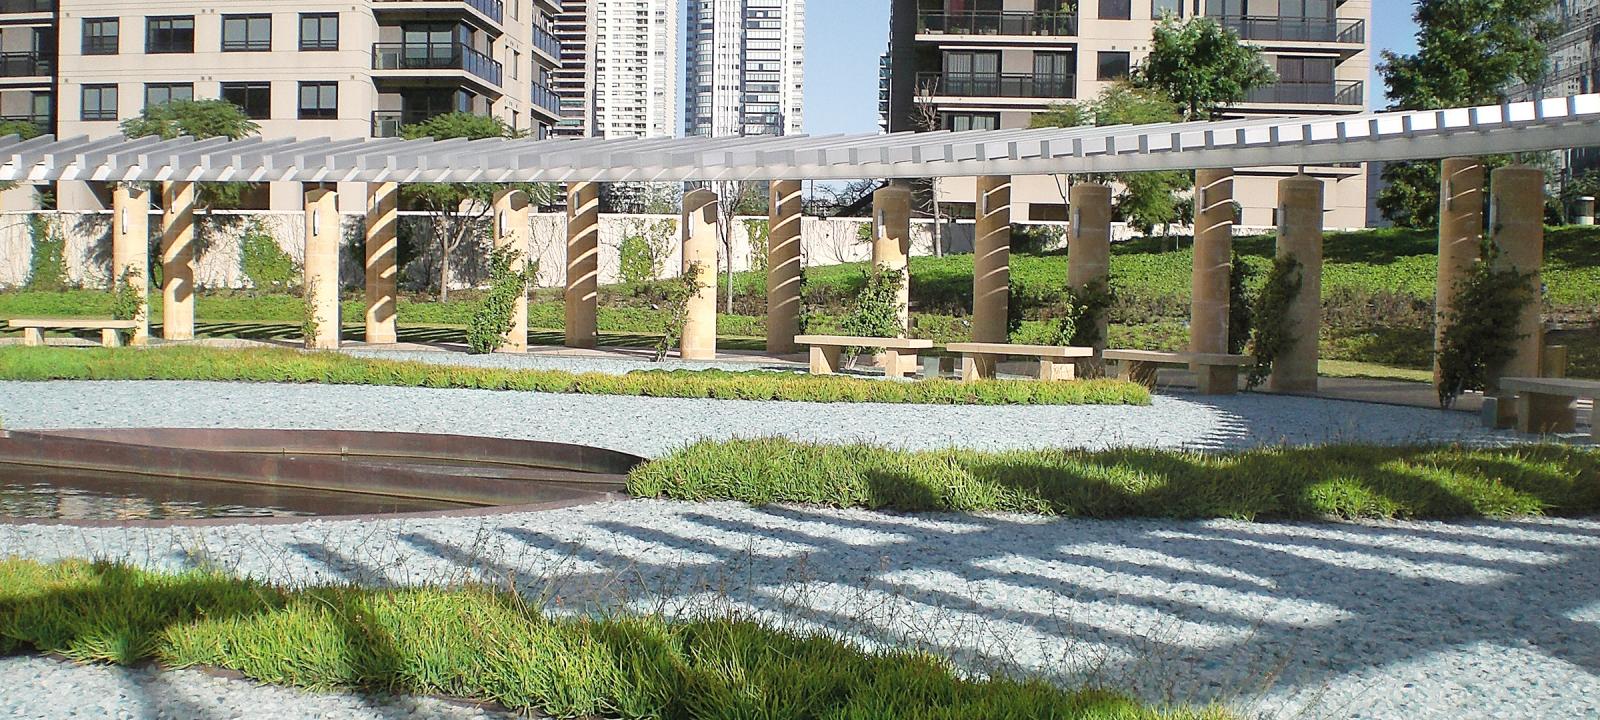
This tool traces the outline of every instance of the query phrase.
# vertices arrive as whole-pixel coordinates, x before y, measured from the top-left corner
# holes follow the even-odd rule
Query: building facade
[[[1212,17],[1262,50],[1280,78],[1276,84],[1255,90],[1246,101],[1225,110],[1223,117],[1356,113],[1367,109],[1366,84],[1372,57],[1368,30],[1372,0],[1083,0],[1067,4],[1054,0],[892,0],[887,123],[890,131],[1027,128],[1033,114],[1056,104],[1093,100],[1109,84],[1127,77],[1148,53],[1154,27],[1164,15]],[[1356,166],[1305,168],[1327,184],[1327,227],[1363,227],[1366,223],[1367,169]],[[1296,167],[1243,170],[1235,181],[1243,225],[1275,225],[1277,180],[1299,171]],[[1013,217],[1037,220],[1066,219],[1065,185],[1052,177],[1017,178],[1013,187]],[[942,200],[960,207],[974,203],[974,181],[948,180],[940,183]]]
[[[594,35],[593,134],[600,137],[668,137],[676,135],[679,110],[678,6],[676,0],[594,0]]]
[[[301,0],[276,0],[267,4],[245,0],[153,0],[136,4],[113,0],[54,0],[47,15],[53,40],[47,128],[62,136],[106,137],[120,133],[120,121],[136,116],[147,106],[172,100],[221,98],[235,103],[259,124],[261,137],[395,137],[402,126],[455,110],[492,115],[530,136],[546,137],[558,119],[559,107],[551,85],[561,51],[552,30],[559,0],[363,0],[334,4]],[[106,205],[108,188],[67,182],[57,192],[62,209],[97,209]],[[251,207],[294,208],[302,203],[300,187],[276,182],[247,200]],[[365,205],[364,190],[352,187],[344,199],[350,209]],[[0,95],[0,109],[22,108],[22,100]],[[0,12],[0,23],[11,20],[13,13]],[[34,109],[47,107],[44,100],[32,100]],[[3,42],[11,42],[11,27],[6,27]]]
[[[687,14],[685,85],[685,135],[779,135],[801,133],[803,124],[805,0],[689,0]]]
[[[1511,100],[1524,100],[1600,92],[1600,0],[1557,0],[1551,16],[1558,26],[1557,36],[1549,43],[1549,62],[1547,74],[1540,82],[1532,85],[1519,85],[1510,89],[1508,93]],[[1571,174],[1580,174],[1600,169],[1600,148],[1591,147],[1570,150],[1562,153],[1561,172]]]

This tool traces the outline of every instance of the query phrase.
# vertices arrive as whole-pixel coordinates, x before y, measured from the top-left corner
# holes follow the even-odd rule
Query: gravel
[[[1244,394],[1233,396],[1158,395],[1151,406],[955,406],[734,401],[386,387],[175,382],[94,381],[38,383],[0,382],[0,421],[16,429],[79,427],[202,427],[335,429],[457,433],[579,443],[654,457],[701,438],[777,436],[824,442],[868,442],[903,448],[966,447],[984,449],[1135,446],[1210,449],[1226,449],[1275,444],[1351,441],[1393,444],[1427,442],[1497,443],[1514,441],[1517,435],[1480,428],[1474,415],[1423,408],[1378,405],[1312,398]]]

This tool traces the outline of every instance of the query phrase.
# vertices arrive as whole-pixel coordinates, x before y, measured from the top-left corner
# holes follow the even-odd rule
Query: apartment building
[[[975,0],[892,0],[887,125],[891,131],[1027,128],[1032,115],[1055,104],[1091,100],[1106,86],[1127,76],[1147,54],[1157,19],[1167,15],[1212,17],[1261,49],[1279,76],[1278,83],[1253,91],[1247,101],[1227,109],[1222,117],[1354,113],[1367,109],[1366,82],[1373,57],[1368,33],[1372,0]],[[1304,170],[1326,182],[1328,227],[1360,227],[1366,225],[1366,167],[1357,165],[1346,167],[1309,167]],[[1299,167],[1241,169],[1234,193],[1242,208],[1240,223],[1250,225],[1275,224],[1276,182]],[[1054,177],[1027,177],[1013,182],[1014,218],[1063,221],[1067,216],[1063,186]],[[947,180],[940,183],[941,199],[960,208],[974,203],[975,182]]]
[[[275,0],[269,4],[247,0],[150,0],[136,4],[118,0],[56,0],[48,13],[55,43],[43,45],[53,56],[53,129],[62,136],[102,137],[120,133],[120,121],[138,115],[144,107],[172,100],[221,98],[235,103],[259,124],[262,137],[391,137],[404,125],[456,110],[492,115],[529,134],[543,138],[558,120],[559,107],[551,85],[561,51],[552,30],[559,0],[357,0],[335,4],[305,0]],[[107,205],[108,188],[84,183],[64,183],[57,193],[62,209],[97,209]],[[302,188],[294,183],[275,183],[249,198],[250,207],[299,208]],[[347,210],[364,206],[364,190],[354,185],[341,194]],[[22,100],[0,97],[6,113],[21,106]],[[14,14],[0,11],[0,23]],[[12,42],[9,26],[2,41]]]
[[[54,91],[57,37],[55,30],[53,0],[0,0],[0,120],[29,122],[47,128],[52,125],[54,113]]]
[[[1548,72],[1539,82],[1529,85],[1520,84],[1509,89],[1508,94],[1511,100],[1524,100],[1600,92],[1600,0],[1557,0],[1550,17],[1558,26],[1558,34],[1549,44]],[[1565,173],[1579,174],[1600,169],[1600,147],[1572,149],[1562,153],[1561,170]]]
[[[687,14],[685,135],[782,135],[802,132],[803,122],[805,0],[689,0]]]
[[[594,0],[594,63],[593,112],[595,135],[609,138],[632,137],[669,137],[675,135],[679,116],[678,93],[679,68],[677,0]]]
[[[563,0],[561,12],[556,16],[554,28],[560,46],[560,63],[554,74],[554,85],[559,104],[559,117],[552,134],[561,137],[588,137],[593,133],[592,96],[594,84],[594,69],[589,56],[595,44],[594,26],[590,0]]]

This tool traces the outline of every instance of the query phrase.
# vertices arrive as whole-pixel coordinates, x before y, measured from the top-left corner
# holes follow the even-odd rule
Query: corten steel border
[[[382,514],[126,521],[0,518],[0,523],[99,526],[157,526],[300,522],[319,520],[471,516],[548,509],[624,498],[625,475],[644,458],[610,450],[566,444],[453,435],[349,431],[196,429],[166,428],[158,429],[95,429],[0,432],[0,463],[134,475],[440,501],[478,507],[464,509]]]

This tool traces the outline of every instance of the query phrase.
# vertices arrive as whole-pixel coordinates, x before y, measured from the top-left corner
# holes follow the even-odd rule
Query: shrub
[[[142,284],[142,273],[133,268],[128,268],[114,281],[111,308],[111,314],[114,319],[139,321],[145,318],[147,310],[147,299]],[[132,331],[119,331],[125,341],[132,336]]]
[[[1251,313],[1254,321],[1252,345],[1255,363],[1248,372],[1247,387],[1256,388],[1270,375],[1275,359],[1290,347],[1296,340],[1291,333],[1288,312],[1303,283],[1303,265],[1291,255],[1276,259],[1261,291],[1256,296]]]
[[[516,303],[526,298],[528,283],[537,273],[537,263],[526,269],[517,269],[522,255],[511,247],[499,247],[491,251],[489,262],[489,290],[473,313],[467,329],[467,338],[470,352],[478,354],[491,353],[505,344],[507,334],[513,329]]]
[[[301,329],[304,348],[312,348],[315,344],[320,331],[320,322],[317,316],[316,308],[317,300],[317,291],[314,285],[308,283],[304,286],[302,300],[302,312]]]
[[[655,271],[646,240],[639,235],[629,235],[619,244],[619,271],[622,282],[629,284],[645,283],[655,279]]]
[[[692,297],[703,289],[701,278],[708,270],[701,262],[693,262],[679,277],[663,282],[664,296],[661,304],[660,335],[655,347],[654,360],[660,362],[666,357],[671,347],[679,343],[687,320],[689,303]]]
[[[1457,284],[1453,293],[1453,311],[1444,318],[1445,326],[1440,338],[1438,359],[1440,372],[1438,391],[1441,406],[1448,408],[1464,391],[1486,389],[1501,367],[1515,355],[1515,342],[1524,335],[1518,332],[1519,318],[1524,307],[1535,299],[1529,287],[1530,275],[1512,270],[1493,268],[1493,261],[1497,252],[1491,242],[1483,241],[1479,259]]]
[[[900,302],[899,293],[905,281],[905,275],[902,271],[884,266],[876,266],[868,271],[864,288],[856,297],[841,324],[841,329],[845,334],[862,337],[878,337],[887,338],[898,337],[903,334],[900,322],[900,312],[904,309]],[[847,348],[846,353],[852,357],[862,351],[877,352],[870,348]]]
[[[1048,344],[1084,347],[1097,347],[1106,340],[1101,336],[1100,325],[1102,320],[1106,319],[1116,299],[1116,293],[1104,280],[1097,279],[1080,289],[1066,288],[1062,291],[1064,296],[1061,313],[1056,319],[1053,334]]]
[[[1228,352],[1232,354],[1240,354],[1244,352],[1252,333],[1253,321],[1252,307],[1253,303],[1249,285],[1254,275],[1254,270],[1235,253],[1232,258],[1230,269],[1229,284]]]
[[[263,291],[285,291],[299,284],[304,279],[301,267],[278,244],[259,219],[252,219],[241,237],[241,270],[255,289]]]

